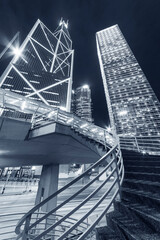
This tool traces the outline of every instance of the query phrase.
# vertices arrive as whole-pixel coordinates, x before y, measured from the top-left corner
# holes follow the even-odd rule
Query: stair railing
[[[129,136],[120,136],[120,143],[121,149],[132,150],[132,151],[141,152],[142,154],[146,154],[147,153],[153,155],[160,155],[160,135],[146,136],[135,136],[131,135]]]
[[[21,239],[24,240],[28,238],[28,236],[32,236],[32,239],[36,240],[41,239],[48,239],[49,234],[56,239],[66,239],[66,237],[70,238],[75,235],[76,229],[86,222],[88,218],[100,205],[109,195],[113,194],[107,206],[92,225],[88,227],[79,234],[78,235],[78,239],[84,239],[84,233],[85,237],[91,233],[95,226],[105,214],[108,210],[112,204],[119,193],[120,190],[119,187],[121,185],[123,178],[123,162],[120,150],[116,147],[118,146],[116,145],[110,149],[108,153],[107,153],[88,169],[83,173],[79,176],[44,200],[39,204],[33,208],[26,214],[22,218],[19,222],[16,227],[16,232],[18,235],[17,239]],[[37,212],[41,212],[42,207],[48,202],[65,190],[84,177],[92,172],[92,169],[100,165],[104,164],[104,169],[95,177],[70,197],[53,209],[47,213],[33,221],[33,217]],[[46,223],[48,219],[66,204],[76,197],[102,176],[102,175],[109,170],[108,175],[104,181],[77,206],[73,208],[70,212],[58,220],[54,220],[51,225],[43,224],[43,228],[38,227],[43,223]],[[107,183],[111,183],[109,187],[88,212],[80,219],[69,227],[69,229],[63,233],[57,230],[58,227],[66,221],[83,206],[104,187]],[[114,177],[114,181],[110,180]],[[23,227],[23,229],[20,228]]]
[[[75,115],[61,110],[62,109],[54,109],[54,110],[34,117],[32,124],[32,129],[38,128],[43,126],[48,125],[55,122],[55,123],[59,123],[64,125],[66,126],[70,126],[71,128],[87,137],[92,139],[103,144],[105,146],[109,145],[112,146],[115,144],[115,139],[112,134],[113,133],[109,132],[105,129],[83,120]]]
[[[53,237],[56,239],[83,239],[90,234],[96,225],[109,209],[120,192],[120,186],[123,179],[124,172],[123,167],[123,160],[117,142],[111,133],[108,132],[104,129],[87,122],[71,114],[36,102],[19,95],[1,89],[0,92],[1,99],[0,100],[0,107],[5,108],[14,109],[16,115],[16,111],[23,112],[27,114],[33,114],[32,121],[33,129],[39,127],[55,122],[66,125],[85,136],[89,140],[102,143],[106,150],[110,149],[106,154],[82,174],[63,187],[33,208],[26,214],[22,218],[16,226],[17,239],[27,240],[28,239],[44,239],[49,240]],[[91,174],[93,169],[100,165],[104,165],[104,169],[93,179],[80,189],[74,194],[49,212],[47,213],[42,212],[43,206],[68,188],[87,175]],[[98,180],[106,172],[106,177],[104,181],[77,206],[74,208],[67,214],[58,219],[54,217],[57,213],[56,212],[81,193]],[[93,207],[82,217],[74,223],[72,222],[68,229],[63,232],[58,227],[64,225],[69,221],[73,214],[77,212],[82,207],[94,196],[102,190],[104,193],[95,203]],[[112,194],[112,196],[109,202],[97,218],[90,226],[86,225],[87,226],[85,230],[78,232],[77,228],[79,229],[87,221],[89,216],[91,216],[106,199],[106,198]],[[107,190],[102,189],[107,186],[109,186]],[[16,118],[20,116],[12,116]]]

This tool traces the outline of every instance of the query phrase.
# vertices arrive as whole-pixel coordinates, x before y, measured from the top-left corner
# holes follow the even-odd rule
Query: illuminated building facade
[[[12,45],[11,47],[14,57],[2,75],[0,79],[0,87],[7,90],[20,94],[28,98],[45,103],[46,104],[55,107],[59,107],[65,110],[70,111],[71,99],[72,81],[73,61],[74,52],[72,48],[72,43],[68,29],[68,23],[61,19],[58,27],[53,33],[38,19],[35,24],[20,47]]]
[[[92,115],[92,109],[91,92],[90,87],[88,85],[84,85],[84,86],[76,88],[77,89],[73,92],[72,93],[72,109],[75,114],[81,118],[89,122],[93,122]]]
[[[113,26],[105,29],[96,33],[97,48],[99,61],[100,65],[108,108],[110,119],[111,127],[116,130],[117,134],[124,136],[130,136],[128,135],[137,136],[153,136],[160,135],[160,103],[152,89],[142,70],[132,52],[118,26],[117,24]]]

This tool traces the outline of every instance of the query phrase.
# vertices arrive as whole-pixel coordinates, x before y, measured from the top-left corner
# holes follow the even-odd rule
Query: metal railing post
[[[27,240],[28,238],[28,231],[30,223],[31,217],[31,213],[26,219],[26,220],[23,232],[22,239],[23,240]]]
[[[139,146],[138,143],[136,136],[134,137],[135,139],[135,141],[138,152],[140,152]]]
[[[57,108],[57,112],[55,117],[55,121],[58,122],[59,109],[60,108]]]
[[[120,187],[121,189],[120,183],[119,174],[119,170],[117,162],[117,157],[119,156],[117,156],[115,151],[117,150],[115,150],[113,153],[114,160],[113,165],[116,169],[114,176],[114,178],[115,176],[117,180],[117,184],[116,184],[118,188],[119,193],[118,194],[116,198],[114,199],[118,201],[119,201],[121,197],[120,194]]]
[[[6,187],[6,186],[8,183],[11,173],[8,174],[8,172],[9,168],[8,167],[7,173],[7,177],[5,182],[2,188],[1,193],[2,194],[4,194]]]
[[[104,128],[104,142],[105,150],[107,148],[106,143],[106,130]]]

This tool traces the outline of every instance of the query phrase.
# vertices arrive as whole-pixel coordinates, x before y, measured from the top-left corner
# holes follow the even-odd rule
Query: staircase
[[[123,150],[122,153],[123,156],[125,173],[121,191],[121,201],[115,201],[115,210],[107,215],[107,227],[97,228],[97,240],[102,240],[160,240],[160,156],[145,155],[131,151]]]
[[[122,162],[121,153],[116,145],[107,152],[106,154],[79,176],[70,182],[36,206],[23,216],[17,225],[16,230],[17,235],[17,239],[25,240],[30,239],[38,240],[41,239],[52,240],[53,238],[58,240],[71,239],[83,240],[84,239],[95,239],[95,235],[94,231],[95,227],[105,215],[113,204],[114,200],[119,194],[119,188],[123,179],[123,166]],[[70,197],[47,213],[42,212],[42,208],[47,202],[51,200],[56,196],[70,187],[79,180],[81,179],[91,172],[93,167],[94,168],[102,164],[104,166],[102,171],[96,176],[86,184]],[[56,211],[62,207],[80,194],[103,175],[108,170],[111,168],[111,170],[103,181],[97,186],[95,188],[81,203],[74,207],[66,215],[56,218]],[[82,207],[91,200],[96,193],[98,198],[95,202],[91,207],[83,216],[76,220],[75,219],[71,221],[73,214],[75,213]],[[99,213],[99,214],[92,224],[88,224],[88,217],[92,215],[94,211],[98,209],[103,201],[107,200],[108,198],[107,205]],[[98,194],[103,187],[105,187],[103,192],[101,196]],[[66,229],[59,229],[62,225]],[[114,180],[110,180],[112,176]],[[66,225],[67,222],[70,225]],[[106,184],[109,182],[109,185]]]
[[[123,161],[117,140],[113,138],[113,136],[101,128],[83,121],[75,116],[65,112],[59,111],[52,111],[52,115],[47,113],[39,116],[35,118],[32,124],[32,132],[40,127],[48,126],[51,124],[56,123],[57,129],[61,129],[64,126],[63,134],[70,134],[72,137],[86,146],[96,153],[101,158],[96,161],[92,161],[93,165],[73,180],[41,202],[33,208],[21,218],[16,227],[15,231],[17,235],[16,239],[27,240],[31,239],[38,240],[42,239],[51,240],[77,239],[78,240],[90,239],[95,240],[95,228],[105,215],[111,208],[115,199],[119,194],[120,187],[122,183],[124,174]],[[92,170],[97,168],[97,167],[101,166],[102,170],[82,187],[61,203],[45,214],[43,211],[45,204],[57,197],[66,190],[70,188],[79,181],[84,181],[85,178],[92,174]],[[72,200],[80,196],[85,190],[89,194],[77,205],[73,205],[69,212],[62,216],[57,218],[57,212],[69,203],[71,204]],[[83,215],[71,221],[75,216],[78,216],[80,207],[87,210],[84,213]],[[89,189],[90,185],[95,186],[91,193]],[[97,184],[97,182],[104,174],[103,180]],[[91,205],[89,209],[85,209],[87,204]],[[94,203],[92,200],[95,195],[96,199]],[[87,221],[92,218],[94,221]],[[68,130],[66,132],[66,126]],[[104,207],[101,207],[103,203]],[[57,126],[61,126],[61,128]]]
[[[123,160],[117,137],[111,133],[104,129],[81,119],[73,114],[36,102],[14,93],[0,89],[0,95],[3,100],[2,102],[3,110],[2,108],[3,118],[8,119],[25,122],[29,123],[29,128],[25,136],[25,140],[38,137],[37,136],[51,134],[50,129],[55,135],[55,129],[57,130],[56,135],[61,134],[66,135],[75,140],[73,147],[72,158],[70,162],[76,162],[78,158],[85,160],[80,147],[76,147],[80,144],[83,150],[87,150],[87,160],[94,165],[91,166],[80,175],[42,201],[25,214],[19,221],[15,227],[16,239],[25,240],[33,239],[36,240],[44,239],[49,240],[56,240],[75,239],[79,240],[90,239],[95,240],[95,228],[111,209],[116,198],[119,197],[120,187],[123,181],[124,173]],[[87,183],[66,199],[48,212],[44,211],[45,205],[50,201],[50,203],[62,193],[65,195],[65,189],[66,191],[80,181],[84,183],[87,178]],[[72,201],[85,193],[86,191],[88,193],[80,203],[73,205]],[[62,210],[68,203],[72,206],[67,213],[61,215],[57,212]],[[69,144],[66,140],[65,144],[61,143],[61,148],[64,153],[66,162],[67,151],[62,147]],[[24,105],[26,114],[20,114]],[[81,208],[84,210],[83,215],[78,215]],[[96,175],[92,173],[99,168],[99,170]],[[91,175],[89,182],[87,177]],[[61,133],[62,127],[64,131]],[[38,158],[41,156],[39,153]]]

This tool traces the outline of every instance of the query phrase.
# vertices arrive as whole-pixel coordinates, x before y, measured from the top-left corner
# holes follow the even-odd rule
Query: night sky
[[[160,101],[160,98],[160,27],[160,0],[62,0],[0,0],[0,52],[1,52],[7,39],[10,41],[17,31],[21,31],[21,40],[23,40],[26,36],[35,22],[38,18],[52,31],[54,31],[58,24],[61,17],[65,20],[69,19],[69,30],[73,43],[73,47],[75,51],[73,85],[75,87],[85,84],[89,84],[92,90],[93,110],[94,108],[93,115],[96,124],[100,125],[103,127],[108,124],[108,119],[107,110],[97,54],[96,47],[95,34],[96,32],[113,25],[118,24],[146,76]]]

